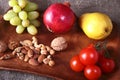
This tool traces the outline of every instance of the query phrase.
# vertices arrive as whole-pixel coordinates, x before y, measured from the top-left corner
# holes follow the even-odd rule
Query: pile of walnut
[[[13,50],[12,54],[7,54],[1,57],[0,59],[3,60],[13,58],[15,56],[17,56],[19,59],[29,63],[29,64],[34,65],[35,65],[35,66],[40,64],[43,63],[48,65],[51,66],[55,65],[55,63],[53,59],[52,58],[52,57],[55,53],[55,51],[51,48],[48,46],[46,46],[42,44],[38,44],[37,38],[36,37],[32,37],[32,41],[28,40],[21,41],[19,42],[21,45],[20,47],[19,44],[15,42],[14,41],[9,43],[8,48]]]

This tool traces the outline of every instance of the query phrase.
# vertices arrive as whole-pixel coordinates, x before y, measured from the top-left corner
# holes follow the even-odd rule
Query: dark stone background
[[[51,4],[57,2],[61,2],[63,3],[65,1],[69,1],[71,3],[71,7],[72,9],[78,17],[82,14],[86,12],[92,12],[99,11],[105,13],[110,16],[112,20],[118,24],[119,27],[120,23],[120,0],[30,0],[36,2],[38,5],[39,3],[39,8],[42,12],[43,11]],[[21,72],[12,71],[0,70],[0,80],[52,80],[54,79],[47,78],[45,77],[32,74],[25,73]],[[9,1],[7,0],[0,0],[0,14],[4,14],[5,10],[6,12],[9,7],[7,2]]]

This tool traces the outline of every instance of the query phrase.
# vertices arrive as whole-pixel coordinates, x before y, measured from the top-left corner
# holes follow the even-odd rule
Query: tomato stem
[[[97,51],[99,51],[104,50],[105,54],[103,55],[107,58],[110,58],[110,55],[108,50],[106,46],[106,45],[108,41],[103,41],[105,42],[99,42],[95,44],[95,47]]]

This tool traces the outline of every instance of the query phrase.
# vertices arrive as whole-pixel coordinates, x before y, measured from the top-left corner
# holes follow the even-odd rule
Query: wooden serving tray
[[[39,33],[35,36],[38,38],[39,42],[49,46],[51,41],[56,37],[58,36],[62,36],[66,38],[68,42],[68,47],[65,51],[57,52],[53,59],[55,60],[56,64],[56,65],[52,67],[48,67],[50,66],[44,64],[37,66],[33,66],[20,60],[16,58],[8,60],[1,60],[0,63],[0,69],[12,70],[25,72],[32,73],[44,76],[47,76],[57,80],[86,80],[86,79],[83,74],[83,72],[77,73],[71,70],[69,64],[70,59],[74,56],[74,55],[79,53],[81,49],[85,47],[91,43],[95,43],[98,42],[98,41],[90,39],[86,36],[78,26],[76,23],[75,26],[70,30],[72,31],[62,34],[54,34],[50,32],[42,25],[41,26],[39,30]],[[112,56],[116,63],[116,67],[114,72],[109,74],[102,74],[102,78],[101,76],[100,80],[120,80],[120,75],[119,77],[120,71],[120,35],[120,26],[118,26],[115,24],[114,23],[114,27],[112,32],[110,36],[105,39],[106,40],[108,41],[107,46]],[[7,44],[9,40],[16,40],[20,41],[26,39],[30,39],[31,41],[32,36],[25,32],[24,33],[20,35],[16,34],[15,29],[15,27],[10,25],[9,22],[5,22],[2,18],[2,16],[0,16],[0,40],[4,40]],[[8,51],[5,53],[10,53],[13,51]],[[0,55],[4,55],[2,54],[0,54]],[[103,41],[105,40],[100,40]]]

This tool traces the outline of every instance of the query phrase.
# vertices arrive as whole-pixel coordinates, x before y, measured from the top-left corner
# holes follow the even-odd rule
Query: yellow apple
[[[85,34],[90,38],[98,40],[103,39],[110,35],[111,31],[112,33],[113,26],[112,22],[109,16],[103,13],[98,12],[94,12],[92,13],[86,13],[80,16],[79,21],[80,26]]]

